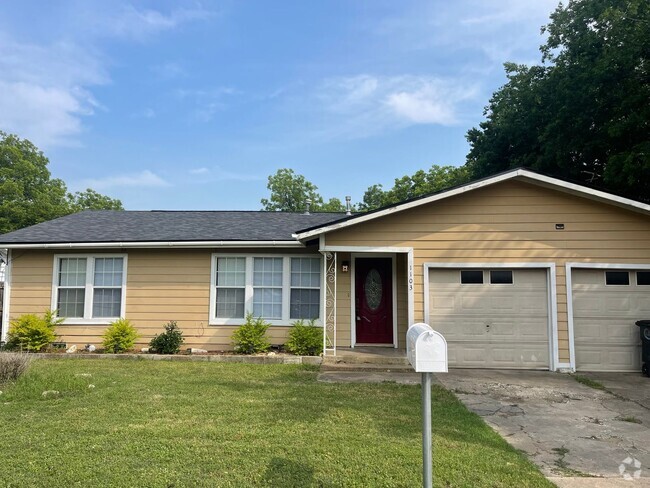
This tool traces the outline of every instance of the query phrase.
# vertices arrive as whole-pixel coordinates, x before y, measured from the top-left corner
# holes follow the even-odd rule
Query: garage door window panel
[[[476,284],[476,285],[484,283],[483,272],[482,270],[461,270],[460,275],[461,280],[461,284],[465,285]]]
[[[513,271],[511,270],[490,270],[490,284],[495,285],[514,285]]]
[[[611,286],[625,286],[630,285],[629,272],[625,271],[605,271],[605,281],[606,285]]]
[[[639,286],[650,286],[650,271],[638,271],[636,274],[636,284]]]

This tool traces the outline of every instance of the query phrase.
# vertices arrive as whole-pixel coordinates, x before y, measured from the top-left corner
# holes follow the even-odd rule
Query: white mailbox
[[[408,330],[407,335],[407,356],[408,360],[416,372],[448,372],[447,344],[445,338],[438,332],[433,330],[429,325],[422,323],[413,324]]]

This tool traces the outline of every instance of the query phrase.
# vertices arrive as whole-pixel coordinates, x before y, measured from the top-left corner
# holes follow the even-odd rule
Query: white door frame
[[[350,272],[352,275],[350,278],[350,301],[351,305],[350,310],[350,347],[354,347],[356,343],[356,321],[351,320],[355,317],[354,312],[354,290],[355,286],[354,275],[354,256],[368,257],[379,256],[383,253],[386,257],[393,257],[393,263],[396,263],[396,254],[406,254],[407,263],[406,264],[406,284],[408,296],[407,315],[408,327],[413,326],[415,313],[414,311],[415,305],[414,283],[413,272],[414,268],[413,261],[413,247],[395,247],[349,246],[327,246],[325,240],[325,235],[320,235],[320,242],[319,251],[324,252],[349,252],[352,260]],[[397,326],[397,321],[395,315],[398,311],[395,301],[393,304],[393,347],[399,347],[399,341],[395,329]],[[396,286],[398,280],[393,272],[393,286]],[[393,301],[397,300],[397,293],[393,292]]]
[[[499,269],[499,268],[518,269],[545,269],[547,272],[547,292],[549,351],[549,370],[554,371],[569,368],[569,363],[559,363],[558,329],[557,318],[556,267],[555,263],[533,262],[501,263],[482,262],[470,263],[465,262],[461,263],[451,263],[447,262],[441,263],[431,262],[423,263],[424,309],[424,321],[428,324],[430,307],[429,298],[429,270],[437,268],[448,268]]]
[[[387,258],[391,259],[391,274],[392,302],[393,336],[393,347],[398,349],[397,306],[397,288],[396,257],[396,253],[371,252],[351,253],[351,289],[350,293],[351,299],[351,348],[354,348],[356,344],[356,279],[356,258]]]
[[[566,270],[567,306],[567,313],[569,340],[570,356],[571,363],[570,367],[572,371],[576,371],[575,341],[574,330],[574,320],[572,280],[572,270],[577,268],[582,269],[598,269],[643,270],[650,270],[650,264],[616,263],[602,263],[580,262],[568,262],[565,264]]]

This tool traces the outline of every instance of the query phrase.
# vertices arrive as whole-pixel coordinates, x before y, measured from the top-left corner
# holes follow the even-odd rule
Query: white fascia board
[[[530,180],[529,182],[541,186],[562,191],[586,198],[606,203],[642,213],[650,213],[650,205],[622,197],[598,190],[593,189],[577,184],[538,174],[525,170],[518,170],[518,175],[523,181]]]
[[[83,248],[87,249],[122,248],[215,248],[266,248],[270,247],[283,248],[301,248],[305,245],[298,241],[289,241],[182,241],[160,242],[95,242],[47,243],[13,244],[0,244],[0,246],[9,249],[68,249]]]
[[[650,205],[589,188],[584,186],[568,182],[555,178],[542,175],[523,169],[519,169],[459,187],[454,189],[402,204],[398,204],[392,207],[338,223],[328,225],[301,233],[293,234],[296,239],[302,240],[378,218],[412,208],[431,203],[501,182],[517,178],[529,183],[573,194],[590,199],[603,202],[646,214],[650,214]]]

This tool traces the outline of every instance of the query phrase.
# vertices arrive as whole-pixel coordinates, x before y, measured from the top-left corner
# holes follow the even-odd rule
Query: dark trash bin
[[[640,327],[640,333],[642,344],[642,371],[646,376],[650,376],[650,370],[649,372],[650,362],[650,320],[640,320],[636,322],[636,325]]]

